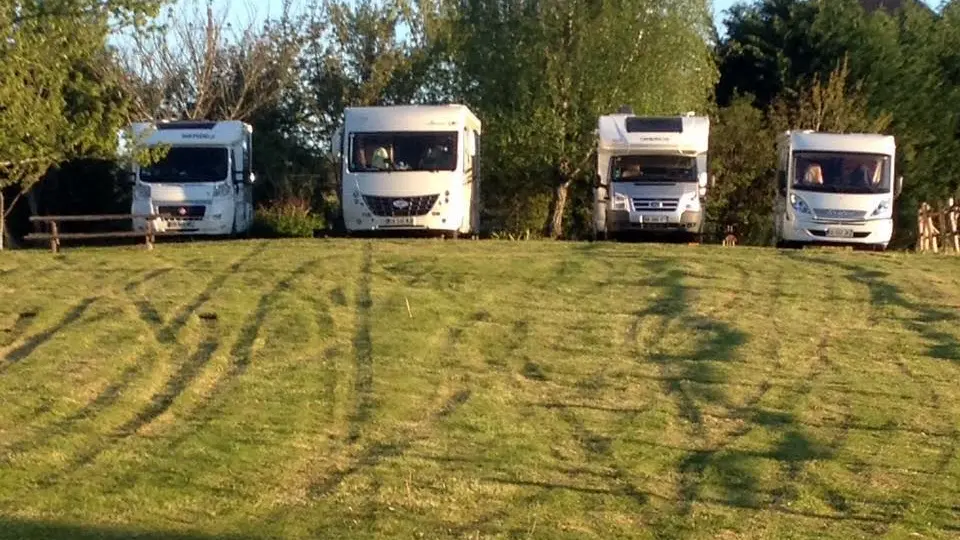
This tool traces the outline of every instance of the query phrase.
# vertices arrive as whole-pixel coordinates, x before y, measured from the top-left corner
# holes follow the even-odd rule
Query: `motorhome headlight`
[[[883,215],[889,214],[891,210],[892,202],[890,199],[882,199],[875,210],[871,213],[871,217],[875,217]]]
[[[151,196],[151,186],[137,183],[134,187],[134,191],[133,196],[138,199],[149,199]]]
[[[613,210],[627,210],[628,208],[629,199],[624,195],[617,193],[615,193],[613,197]]]
[[[231,186],[226,183],[216,185],[213,191],[213,197],[220,197],[227,196],[231,194]]]
[[[700,199],[696,196],[694,196],[684,204],[684,211],[699,212],[701,209]]]
[[[791,193],[790,197],[790,201],[792,206],[797,213],[802,214],[812,214],[810,208],[804,200],[792,193]]]

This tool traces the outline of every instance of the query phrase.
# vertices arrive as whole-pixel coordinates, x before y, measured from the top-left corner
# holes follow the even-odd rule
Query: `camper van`
[[[774,207],[774,225],[776,241],[779,247],[797,247],[806,244],[850,244],[884,250],[891,240],[893,228],[893,203],[902,190],[902,177],[895,177],[895,140],[893,136],[874,134],[843,134],[808,131],[787,131],[778,136],[778,187]]]
[[[703,228],[703,202],[708,185],[707,158],[709,139],[709,118],[690,113],[686,115],[655,117],[636,116],[627,108],[622,108],[618,113],[599,117],[597,133],[597,177],[594,189],[594,236],[605,238],[632,231],[676,233],[699,238]]]
[[[336,131],[332,147],[339,160],[339,191],[343,222],[346,232],[406,231],[435,232],[453,237],[478,232],[480,204],[480,150],[481,122],[465,105],[414,105],[346,108],[342,127]]]
[[[252,225],[254,212],[252,191],[254,176],[251,170],[252,148],[252,126],[239,121],[169,121],[154,123],[135,123],[121,138],[121,147],[159,148],[161,157],[143,165],[132,163],[131,177],[133,185],[132,210],[133,215],[159,214],[165,216],[154,222],[154,231],[204,235],[233,235],[247,232]],[[133,219],[134,231],[146,231],[146,219]]]

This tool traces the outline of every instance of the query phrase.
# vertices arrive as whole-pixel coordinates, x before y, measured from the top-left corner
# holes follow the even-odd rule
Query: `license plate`
[[[392,218],[384,218],[383,225],[414,225],[414,217],[394,217]]]
[[[636,223],[663,223],[668,221],[668,217],[666,216],[655,215],[651,216],[637,215],[632,217],[632,221]]]
[[[826,236],[833,238],[853,238],[853,230],[846,228],[831,228],[827,229]]]

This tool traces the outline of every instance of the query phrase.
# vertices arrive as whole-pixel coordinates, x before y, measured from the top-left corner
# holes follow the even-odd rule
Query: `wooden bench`
[[[61,240],[76,240],[114,238],[127,238],[144,237],[147,250],[153,250],[156,236],[176,234],[159,232],[154,229],[153,220],[163,217],[173,217],[159,214],[111,214],[109,215],[75,215],[53,216],[30,216],[30,221],[34,223],[44,223],[49,224],[50,232],[34,232],[25,236],[24,240],[46,240],[50,242],[51,250],[55,253],[59,252]],[[67,222],[89,222],[131,220],[134,219],[145,219],[147,226],[145,232],[128,231],[118,231],[87,233],[63,233],[59,231],[58,223]]]

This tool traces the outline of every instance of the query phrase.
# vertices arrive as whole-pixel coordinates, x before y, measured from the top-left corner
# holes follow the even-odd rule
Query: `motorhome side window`
[[[155,163],[141,168],[140,177],[142,181],[158,183],[199,182],[214,182],[228,179],[229,168],[228,149],[220,147],[196,147],[174,146],[169,148],[163,157]]]
[[[692,157],[656,155],[634,155],[630,156],[613,157],[611,167],[611,177],[614,182],[670,181],[674,182],[697,181],[696,159]]]
[[[393,132],[355,133],[350,136],[350,154],[349,171],[354,172],[413,171],[455,171],[459,148],[457,131],[448,132]]]
[[[841,193],[881,193],[889,191],[891,186],[889,157],[884,155],[825,152],[796,152],[794,159],[793,189]]]

